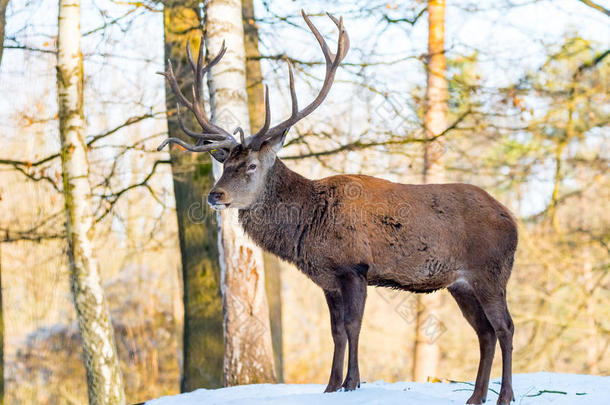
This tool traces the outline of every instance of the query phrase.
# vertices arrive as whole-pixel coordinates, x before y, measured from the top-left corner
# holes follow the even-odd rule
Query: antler
[[[328,45],[320,33],[310,20],[303,10],[300,10],[303,18],[317,40],[323,52],[326,63],[326,73],[322,88],[316,98],[302,110],[298,110],[298,103],[294,85],[294,77],[291,64],[288,61],[292,111],[291,116],[274,127],[269,128],[270,113],[268,88],[266,86],[265,97],[265,122],[262,128],[255,134],[246,139],[246,145],[245,145],[257,151],[265,141],[279,136],[283,136],[294,124],[308,115],[316,109],[325,99],[332,85],[337,68],[349,50],[349,37],[343,26],[343,21],[342,16],[338,21],[335,17],[328,13],[327,14],[339,30],[339,36],[336,54],[330,52]]]
[[[224,41],[218,55],[211,60],[207,65],[203,65],[204,55],[203,45],[204,40],[202,35],[196,64],[192,57],[188,42],[186,46],[188,61],[195,77],[192,87],[193,101],[189,101],[182,93],[176,79],[171,62],[168,59],[168,70],[164,72],[157,72],[165,77],[178,100],[177,106],[178,118],[181,129],[189,136],[197,140],[196,145],[189,144],[178,138],[167,138],[156,149],[160,150],[169,143],[175,143],[193,152],[212,151],[216,149],[230,149],[238,144],[233,135],[240,133],[241,143],[254,150],[258,150],[265,141],[285,134],[294,124],[311,113],[323,102],[331,88],[337,68],[349,50],[349,37],[343,26],[343,18],[338,19],[327,13],[339,30],[339,35],[336,54],[331,53],[325,40],[302,9],[302,16],[321,47],[326,63],[326,73],[322,87],[316,98],[302,110],[298,110],[298,102],[295,90],[292,66],[288,62],[292,111],[291,116],[277,125],[270,128],[270,113],[269,90],[265,85],[265,121],[263,127],[255,134],[245,139],[242,129],[238,127],[232,135],[225,130],[214,124],[207,118],[202,98],[202,85],[204,75],[221,60],[226,51]],[[180,114],[180,103],[194,114],[203,131],[198,133],[188,129],[184,123]]]
[[[209,120],[206,115],[202,97],[202,90],[203,78],[206,73],[221,60],[227,49],[224,42],[218,55],[211,60],[207,65],[204,65],[204,39],[202,35],[199,47],[197,63],[193,60],[190,49],[190,43],[185,44],[189,64],[194,74],[194,81],[192,87],[192,102],[187,99],[181,91],[174,73],[171,60],[168,60],[168,68],[166,72],[157,72],[166,78],[173,92],[176,96],[178,100],[177,107],[178,119],[181,129],[189,136],[197,140],[196,145],[193,145],[176,138],[171,137],[164,140],[156,150],[160,150],[169,143],[175,143],[180,145],[186,149],[194,152],[211,151],[215,149],[230,149],[238,143],[232,135]],[[195,132],[187,128],[182,119],[180,112],[180,103],[192,112],[202,129],[202,133]]]

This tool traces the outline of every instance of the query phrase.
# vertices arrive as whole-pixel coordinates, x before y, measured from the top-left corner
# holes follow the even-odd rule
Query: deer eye
[[[253,163],[249,165],[246,171],[247,174],[253,173],[256,169],[257,168],[256,164]]]

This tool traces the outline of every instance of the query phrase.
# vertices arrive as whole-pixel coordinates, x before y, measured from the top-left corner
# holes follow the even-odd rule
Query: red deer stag
[[[247,139],[239,127],[232,134],[240,133],[240,143],[225,130],[212,123],[206,116],[202,100],[203,75],[223,57],[225,46],[207,65],[203,64],[203,45],[200,45],[197,63],[189,56],[189,62],[194,74],[193,101],[189,101],[181,92],[170,63],[164,74],[180,102],[192,112],[204,131],[195,133],[179,121],[185,133],[196,140],[195,146],[176,138],[166,139],[158,148],[174,142],[193,152],[208,152],[224,166],[223,174],[209,194],[208,203],[215,209],[237,208],[240,222],[249,236],[266,250],[295,265],[324,291],[330,314],[334,351],[330,376],[326,392],[359,387],[358,342],[368,285],[387,287],[422,293],[447,287],[478,336],[481,355],[474,392],[466,403],[477,404],[485,402],[497,338],[502,352],[502,383],[498,404],[508,404],[513,398],[511,378],[513,324],[506,303],[506,287],[511,271],[518,238],[515,220],[508,209],[480,188],[465,184],[407,185],[362,175],[339,175],[317,180],[310,180],[290,170],[277,156],[289,129],[321,104],[329,92],[337,69],[349,49],[349,39],[341,21],[328,14],[339,30],[337,52],[333,54],[322,36],[303,11],[304,20],[320,45],[326,62],[326,72],[321,91],[311,103],[302,109],[298,108],[292,69],[289,64],[290,93],[292,101],[292,116],[271,128],[268,87],[265,92],[266,113],[263,128]],[[344,357],[349,342],[347,376],[342,382]]]

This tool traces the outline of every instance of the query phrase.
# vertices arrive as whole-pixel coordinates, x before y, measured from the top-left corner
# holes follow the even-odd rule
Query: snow
[[[213,390],[201,389],[188,393],[160,398],[146,402],[146,405],[235,405],[239,404],[250,405],[366,405],[422,404],[435,405],[464,404],[471,394],[473,388],[472,383],[419,383],[407,382],[387,383],[380,381],[371,383],[363,383],[360,389],[350,392],[322,393],[325,386],[317,384],[261,384],[230,387]],[[515,394],[515,405],[545,404],[562,405],[586,404],[591,405],[610,405],[610,377],[570,374],[548,373],[542,372],[531,374],[519,374],[513,376],[513,387]],[[499,390],[500,380],[495,378],[490,384],[487,403],[495,404]]]

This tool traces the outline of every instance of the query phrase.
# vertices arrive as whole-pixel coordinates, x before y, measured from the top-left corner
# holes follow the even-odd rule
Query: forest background
[[[296,0],[291,2],[243,1],[245,27],[255,27],[259,54],[248,53],[248,62],[259,63],[265,83],[270,86],[274,122],[289,113],[286,58],[294,63],[299,99],[308,100],[319,89],[324,72],[318,47],[301,20],[299,9],[305,8],[328,38],[335,38],[332,23],[321,17],[326,10],[344,18],[352,48],[338,73],[333,90],[323,106],[291,131],[281,157],[294,170],[312,179],[339,173],[364,173],[406,183],[421,183],[425,151],[432,143],[441,149],[444,181],[478,184],[508,206],[519,218],[520,244],[507,296],[515,324],[514,373],[549,371],[607,375],[610,369],[609,340],[610,191],[608,174],[610,105],[610,14],[607,3],[575,0],[449,1],[445,9],[446,128],[431,141],[425,132],[425,103],[429,55],[427,2],[343,1],[332,3]],[[89,171],[95,227],[91,237],[114,330],[128,403],[179,392],[184,387],[190,356],[203,355],[209,376],[191,384],[216,388],[222,384],[222,326],[219,303],[210,306],[216,332],[189,353],[183,348],[185,311],[198,304],[183,300],[184,265],[189,259],[181,249],[172,167],[181,151],[155,151],[172,124],[163,78],[154,72],[163,71],[169,32],[197,38],[201,14],[197,2],[186,8],[180,2],[89,0],[82,1],[83,98]],[[4,42],[0,71],[0,265],[2,288],[4,398],[6,403],[72,404],[86,402],[87,394],[80,336],[70,290],[65,219],[56,85],[57,2],[46,0],[0,1]],[[333,346],[323,292],[291,266],[265,256],[275,375],[280,382],[325,383]],[[419,303],[413,294],[370,288],[360,343],[361,380],[414,380]],[[433,331],[426,337],[440,352],[435,377],[454,380],[473,380],[478,358],[476,337],[447,293],[439,291]],[[214,218],[204,201],[206,188],[187,219],[196,224]],[[192,20],[184,33],[170,14],[180,8]],[[198,299],[219,302],[219,289],[211,288]],[[193,175],[204,185],[207,171]],[[491,376],[500,375],[498,355]]]

